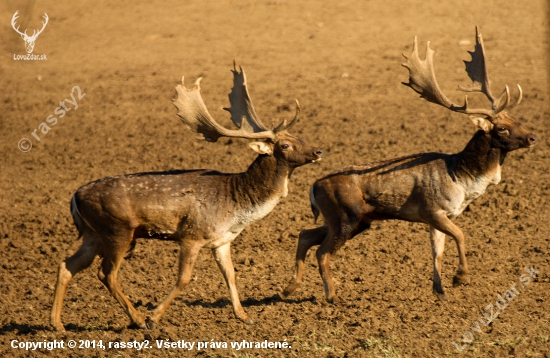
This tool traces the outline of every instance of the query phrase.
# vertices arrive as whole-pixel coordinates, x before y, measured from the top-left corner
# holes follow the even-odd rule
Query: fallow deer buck
[[[249,95],[244,70],[233,69],[234,85],[229,95],[231,119],[239,130],[226,129],[211,117],[200,95],[200,77],[191,89],[185,88],[183,82],[176,87],[177,98],[173,101],[184,124],[194,131],[203,135],[207,141],[215,142],[221,137],[241,138],[263,140],[250,143],[250,147],[259,154],[245,173],[223,173],[213,170],[184,170],[133,174],[110,177],[92,182],[79,188],[71,199],[71,213],[83,243],[76,253],[60,264],[51,315],[52,326],[59,331],[65,330],[61,318],[63,300],[69,281],[75,274],[91,265],[97,256],[103,257],[97,276],[124,309],[134,326],[141,328],[154,328],[178,293],[190,282],[192,272],[201,247],[210,248],[228,286],[235,316],[247,323],[252,322],[241,306],[236,286],[234,269],[230,255],[230,244],[245,227],[267,215],[288,192],[288,181],[295,168],[321,159],[323,152],[286,132],[297,122],[300,110],[296,100],[296,115],[290,123],[285,120],[275,128],[269,129],[258,119]],[[121,290],[117,280],[117,273],[123,258],[138,238],[148,238],[177,241],[180,245],[179,266],[177,284],[146,320],[137,310]]]
[[[329,269],[332,256],[347,241],[371,226],[372,221],[394,219],[429,224],[434,267],[433,290],[442,301],[446,298],[441,282],[441,269],[445,238],[447,234],[456,240],[459,262],[458,272],[453,281],[455,286],[466,282],[467,266],[463,233],[451,220],[455,218],[475,199],[484,193],[488,186],[499,183],[501,176],[501,167],[507,154],[515,149],[532,147],[538,139],[524,129],[503,111],[519,104],[522,98],[521,87],[517,100],[510,104],[510,92],[507,86],[502,94],[496,98],[492,95],[486,69],[485,52],[481,35],[476,27],[476,45],[470,62],[465,61],[467,72],[474,84],[459,89],[468,92],[482,92],[492,102],[492,109],[473,109],[468,106],[467,97],[463,106],[456,105],[443,94],[437,83],[433,66],[434,51],[427,46],[425,60],[419,59],[416,36],[414,41],[412,54],[404,65],[410,72],[409,83],[403,83],[419,93],[422,98],[456,112],[468,114],[477,131],[462,152],[456,154],[424,153],[373,163],[342,168],[316,181],[310,191],[311,206],[316,220],[320,213],[325,221],[323,226],[301,231],[297,248],[295,272],[292,281],[281,294],[286,297],[294,292],[302,282],[306,254],[313,245],[320,245],[316,254],[327,300],[331,302],[337,300]]]

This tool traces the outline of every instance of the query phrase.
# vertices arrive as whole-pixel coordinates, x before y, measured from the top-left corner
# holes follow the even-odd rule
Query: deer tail
[[[314,216],[314,222],[316,223],[318,218],[320,214],[320,212],[316,205],[315,196],[315,185],[312,185],[311,189],[310,190],[310,203],[312,212]]]
[[[78,208],[77,201],[77,193],[75,193],[72,198],[70,208],[71,206],[71,212],[73,219],[75,225],[78,231],[79,235],[78,234],[78,239],[80,239],[83,235],[85,225],[86,225]]]

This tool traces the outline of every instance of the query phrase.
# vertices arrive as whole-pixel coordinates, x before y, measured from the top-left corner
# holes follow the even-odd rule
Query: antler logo
[[[21,35],[21,36],[25,42],[25,47],[28,54],[32,53],[34,49],[35,42],[40,33],[43,31],[47,24],[49,19],[47,13],[43,16],[44,20],[42,29],[37,32],[37,30],[33,30],[32,36],[28,36],[26,33],[27,31],[26,29],[23,33],[19,31],[19,25],[16,29],[16,21],[18,17],[18,10],[13,16],[11,23],[13,28],[17,33]]]

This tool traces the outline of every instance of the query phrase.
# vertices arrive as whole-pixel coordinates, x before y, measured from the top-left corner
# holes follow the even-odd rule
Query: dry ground
[[[166,2],[109,2],[2,1],[0,5],[1,150],[0,179],[0,356],[135,356],[136,349],[83,349],[27,352],[11,348],[11,341],[75,340],[130,341],[180,340],[218,342],[287,340],[291,349],[206,349],[192,352],[152,348],[138,353],[143,356],[448,357],[548,357],[550,353],[550,251],[549,214],[550,174],[548,3],[544,1],[289,1],[196,1]],[[255,156],[242,140],[203,143],[180,123],[170,100],[182,75],[190,82],[202,75],[203,98],[215,117],[229,124],[224,110],[231,85],[230,67],[235,58],[246,70],[258,114],[268,123],[291,117],[293,98],[299,98],[304,114],[292,133],[327,150],[323,162],[298,169],[292,178],[290,195],[268,216],[245,230],[232,247],[243,306],[256,323],[248,327],[234,318],[224,282],[209,252],[202,252],[191,283],[170,308],[158,329],[146,331],[128,329],[126,315],[96,277],[97,263],[70,282],[63,317],[68,332],[59,334],[49,328],[49,315],[58,264],[79,246],[69,210],[70,197],[81,185],[102,177],[131,172],[211,167],[223,171],[243,171]],[[520,82],[525,92],[524,102],[511,113],[527,128],[537,133],[541,141],[532,149],[515,151],[506,160],[501,184],[491,188],[455,221],[465,232],[472,284],[452,289],[451,280],[458,262],[455,244],[448,241],[444,265],[444,282],[450,301],[439,303],[431,292],[432,263],[427,228],[420,224],[381,222],[343,247],[332,265],[342,305],[327,305],[313,255],[308,258],[305,283],[288,302],[276,295],[291,277],[298,231],[313,225],[307,192],[314,179],[345,164],[358,164],[424,151],[460,152],[475,131],[466,118],[424,101],[400,82],[408,79],[401,52],[410,53],[414,35],[436,48],[436,69],[442,89],[457,102],[462,98],[455,85],[469,83],[462,62],[473,47],[460,40],[473,41],[475,24],[482,27],[494,91]],[[140,240],[133,258],[124,262],[119,276],[124,291],[144,314],[160,302],[176,280],[177,244]],[[485,307],[518,281],[525,267],[533,265],[541,272],[488,327],[472,328]],[[50,16],[49,24],[37,40],[34,54],[47,54],[47,61],[15,61],[12,54],[25,54],[24,43],[9,24],[16,9],[21,15],[21,28],[38,28],[44,11]],[[38,142],[31,134],[76,87],[87,95]],[[471,332],[475,340],[460,353],[451,342],[462,344],[464,332]],[[16,147],[23,136],[34,142],[31,152],[23,153]]]

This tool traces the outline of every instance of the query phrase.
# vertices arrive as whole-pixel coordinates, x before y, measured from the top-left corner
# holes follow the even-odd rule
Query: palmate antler
[[[436,80],[433,64],[433,58],[435,51],[429,48],[429,41],[427,43],[425,60],[420,60],[418,53],[417,38],[415,37],[413,45],[413,51],[410,57],[403,55],[408,61],[401,65],[408,69],[410,75],[409,82],[403,84],[410,87],[427,100],[459,113],[484,115],[489,119],[495,118],[498,113],[506,109],[510,109],[516,106],[521,102],[522,96],[522,89],[518,84],[519,95],[514,103],[510,103],[510,92],[507,84],[501,95],[496,98],[492,95],[491,89],[486,67],[485,54],[482,37],[476,25],[476,44],[473,52],[469,52],[472,57],[472,61],[464,61],[466,65],[466,70],[473,83],[466,87],[458,86],[458,89],[467,92],[483,92],[492,104],[492,109],[469,109],[467,96],[465,96],[465,102],[463,106],[459,106],[450,101],[442,92]],[[502,98],[507,99],[501,104]]]
[[[225,109],[231,113],[231,118],[238,130],[231,130],[222,126],[213,119],[206,108],[200,94],[200,84],[201,78],[197,79],[191,90],[184,87],[184,79],[182,76],[182,84],[177,86],[176,89],[178,96],[173,102],[178,110],[178,114],[183,122],[192,130],[203,135],[206,141],[216,142],[221,137],[233,137],[251,139],[269,139],[273,141],[276,137],[276,133],[289,129],[297,120],[300,112],[298,101],[296,101],[296,115],[288,126],[285,120],[274,129],[268,129],[258,118],[248,92],[246,78],[245,74],[242,68],[238,71],[234,62],[234,68],[232,71],[234,79],[234,85],[229,96],[231,106]]]

